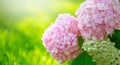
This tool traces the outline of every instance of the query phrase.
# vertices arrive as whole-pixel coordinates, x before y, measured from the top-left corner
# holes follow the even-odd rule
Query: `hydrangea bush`
[[[119,30],[120,28],[120,5],[119,0],[85,0],[87,1],[83,2],[75,13],[76,15],[76,17],[73,16],[69,14],[60,14],[54,23],[49,27],[45,31],[42,38],[43,42],[44,45],[49,53],[60,63],[62,63],[70,60],[74,60],[76,57],[81,56],[86,52],[87,53],[92,57],[92,61],[98,65],[120,65],[120,50],[115,47],[116,42],[112,41],[112,43],[109,39],[109,36],[113,37],[111,36],[114,34],[114,30]],[[84,42],[83,43],[83,44],[79,42],[78,41],[79,36],[81,36]],[[85,65],[87,64],[83,64],[79,63],[79,65]],[[119,44],[120,42],[119,43],[116,44]],[[79,61],[81,61],[80,59]],[[80,47],[81,46],[83,47]]]

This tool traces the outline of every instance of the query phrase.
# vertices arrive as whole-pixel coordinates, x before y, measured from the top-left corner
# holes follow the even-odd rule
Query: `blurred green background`
[[[56,17],[60,14],[66,13],[70,13],[70,14],[74,15],[74,14],[76,10],[79,6],[84,0],[0,0],[0,65],[70,65],[72,61],[71,62],[67,62],[63,64],[59,64],[56,60],[51,57],[50,55],[46,50],[42,43],[41,38],[44,31],[49,25],[55,21]]]

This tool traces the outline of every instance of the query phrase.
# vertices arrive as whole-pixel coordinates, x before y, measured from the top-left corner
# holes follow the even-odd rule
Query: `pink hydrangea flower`
[[[78,22],[78,27],[83,38],[92,39],[90,38],[94,37],[98,39],[103,39],[106,35],[111,34],[113,33],[114,29],[116,29],[120,28],[120,7],[119,3],[120,4],[118,0],[87,0],[82,4],[81,5],[79,9],[78,9],[76,13]]]
[[[47,49],[48,53],[49,51],[51,55],[57,60],[61,63],[67,61],[67,60],[71,60],[75,58],[77,56],[82,52],[79,47],[77,38],[76,29],[74,29],[74,25],[73,24],[75,23],[75,28],[76,26],[76,21],[73,17],[68,14],[62,14],[64,15],[60,15],[57,19],[55,23],[56,24],[53,24],[49,27],[48,28],[44,33],[42,38],[44,45]],[[73,29],[72,27],[73,26]]]

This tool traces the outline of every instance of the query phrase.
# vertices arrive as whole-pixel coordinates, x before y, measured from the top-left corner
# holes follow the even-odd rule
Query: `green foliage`
[[[120,30],[115,30],[113,34],[110,36],[109,34],[109,37],[111,41],[111,42],[115,42],[115,47],[119,49],[120,49]]]
[[[84,53],[83,52],[81,56],[80,54],[77,58],[76,57],[72,64],[73,65],[97,65],[92,61],[92,57],[90,56],[85,52]]]
[[[72,0],[58,0],[51,4],[53,5],[46,7],[48,8],[41,7],[40,11],[32,13],[33,14],[31,17],[31,14],[26,16],[22,16],[16,15],[17,16],[11,15],[7,15],[4,11],[0,11],[0,18],[0,65],[71,65],[72,61],[67,62],[62,64],[60,64],[54,59],[50,55],[46,50],[42,43],[41,38],[44,31],[51,23],[55,21],[55,20],[58,15],[58,14],[65,13],[69,12],[70,13],[74,15],[74,14],[76,10],[79,6],[82,1],[81,0],[77,0],[76,2]],[[0,3],[1,5],[1,1]]]
[[[0,65],[13,65],[13,59],[10,59],[7,52],[1,48],[0,49],[0,56],[1,54],[0,59]],[[1,58],[1,56],[2,56],[2,57]]]
[[[78,41],[80,48],[81,48],[84,41],[81,36],[78,36]]]

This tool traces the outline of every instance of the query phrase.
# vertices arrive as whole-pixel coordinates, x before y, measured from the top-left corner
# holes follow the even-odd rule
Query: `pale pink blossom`
[[[51,55],[57,60],[61,63],[66,61],[71,60],[75,58],[77,56],[82,52],[79,47],[77,38],[76,29],[73,29],[78,26],[76,26],[76,22],[78,22],[73,18],[75,17],[73,17],[68,14],[62,14],[64,15],[60,15],[57,19],[54,24],[53,24],[49,27],[45,31],[42,38],[44,45],[47,49],[48,53],[49,51]],[[74,26],[75,24],[75,27]]]
[[[111,34],[113,33],[114,29],[116,29],[120,28],[120,7],[119,3],[120,4],[118,0],[86,0],[85,2],[81,4],[80,8],[78,9],[76,13],[78,22],[78,27],[82,37],[84,38],[91,39],[93,37],[97,38],[98,39],[103,39],[106,35]]]

